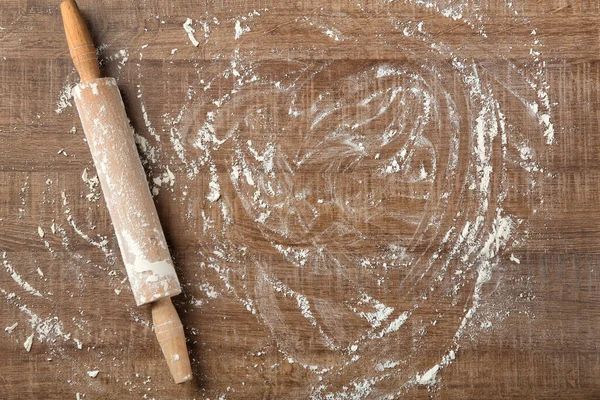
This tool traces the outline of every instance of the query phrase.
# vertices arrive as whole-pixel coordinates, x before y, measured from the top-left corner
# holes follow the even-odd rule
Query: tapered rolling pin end
[[[75,1],[73,0],[65,0],[60,5],[63,22],[69,48],[72,59],[79,74],[82,82],[87,82],[101,77],[100,73],[98,60],[93,42],[84,20]]]
[[[170,298],[165,298],[152,303],[152,315],[155,332],[164,356],[166,360],[172,377],[177,384],[186,382],[192,380],[192,372],[184,334],[183,326]]]

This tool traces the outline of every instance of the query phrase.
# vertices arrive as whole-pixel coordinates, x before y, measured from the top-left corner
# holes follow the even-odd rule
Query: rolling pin
[[[151,303],[154,329],[171,374],[176,383],[182,383],[192,379],[191,367],[182,324],[170,298],[180,293],[181,289],[135,144],[133,130],[130,125],[116,81],[112,78],[101,78],[96,51],[84,21],[74,0],[65,0],[60,6],[70,54],[82,81],[72,89],[75,102],[98,175],[117,238],[122,257],[137,307]]]

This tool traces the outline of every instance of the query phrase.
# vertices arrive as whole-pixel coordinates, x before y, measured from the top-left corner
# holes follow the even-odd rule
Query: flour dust
[[[257,360],[255,369],[272,371],[266,382],[292,365],[305,371],[303,394],[314,399],[394,398],[416,390],[436,391],[443,383],[445,369],[459,358],[464,341],[480,332],[500,326],[515,305],[510,295],[490,309],[491,288],[500,289],[505,275],[522,267],[518,249],[527,241],[529,217],[543,209],[517,209],[508,205],[533,197],[532,204],[542,204],[537,188],[549,176],[537,156],[558,140],[552,117],[553,105],[543,57],[544,45],[538,30],[519,12],[515,1],[498,6],[513,22],[527,31],[525,62],[516,63],[509,47],[498,46],[489,27],[491,9],[476,2],[392,0],[365,4],[353,0],[343,3],[364,20],[384,18],[387,30],[356,29],[350,21],[332,14],[308,12],[289,21],[296,35],[311,39],[268,57],[250,44],[263,33],[279,34],[272,24],[276,14],[267,7],[224,18],[201,12],[172,22],[182,40],[164,51],[163,57],[189,57],[177,106],[161,104],[153,87],[157,67],[144,55],[156,50],[149,34],[140,39],[143,45],[113,52],[101,49],[101,60],[136,92],[128,113],[136,113],[136,140],[154,197],[164,206],[187,211],[175,220],[197,246],[192,259],[179,265],[185,284],[183,310],[200,311],[225,300],[235,303],[265,330],[274,346],[258,347],[246,355]],[[76,251],[74,242],[99,251],[108,266],[103,267],[115,296],[129,295],[114,241],[105,233],[94,233],[95,221],[73,213],[75,201],[97,208],[101,192],[92,167],[81,171],[82,191],[48,189],[61,205],[60,212],[31,232],[54,259],[62,257],[75,269],[92,262]],[[33,352],[39,339],[53,351],[93,330],[81,315],[37,316],[24,299],[28,296],[52,299],[45,287],[46,269],[34,280],[4,253],[3,264],[21,298],[3,288],[2,292],[22,315],[4,328],[14,336],[23,326],[34,330],[20,335]],[[433,21],[438,24],[460,24],[466,42],[456,47],[436,36]],[[212,393],[227,398],[245,390],[245,381],[230,381]],[[57,115],[70,108],[71,75],[57,97]],[[150,322],[133,308],[128,310],[135,324],[149,329]],[[103,375],[111,365],[100,359],[86,370]],[[203,61],[194,55],[217,48],[216,62]],[[188,334],[194,338],[200,327],[188,326]],[[356,60],[347,54],[364,54]]]

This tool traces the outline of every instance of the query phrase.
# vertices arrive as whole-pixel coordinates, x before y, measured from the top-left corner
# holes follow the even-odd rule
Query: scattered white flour
[[[72,100],[72,90],[73,84],[68,80],[63,87],[61,93],[59,94],[59,98],[57,102],[57,107],[54,111],[58,114],[61,114],[67,107],[72,107],[71,98]]]
[[[111,254],[110,253],[107,246],[109,242],[105,236],[98,235],[98,241],[94,240],[80,229],[72,217],[70,208],[68,206],[68,202],[66,194],[63,190],[61,193],[62,203],[65,208],[64,214],[67,216],[66,219],[69,224],[79,236],[85,240],[90,244],[100,249],[107,255]]]
[[[118,59],[117,68],[119,72],[120,72],[129,59],[129,50],[127,49],[120,49],[120,50],[101,60],[101,64],[104,63],[108,62],[117,61]],[[99,46],[97,50],[101,50]]]
[[[200,288],[208,298],[212,298],[213,299],[219,297],[219,292],[216,291],[214,286],[213,286],[208,283],[204,283],[200,285]]]
[[[417,374],[415,378],[416,383],[420,385],[430,386],[435,384],[436,382],[437,374],[440,369],[440,365],[436,365],[430,369],[423,374],[421,375]]]
[[[2,255],[2,262],[7,271],[13,280],[22,288],[28,293],[38,297],[42,297],[42,294],[37,290],[31,286],[28,282],[23,279],[21,275],[17,273],[10,263],[9,263],[7,259],[7,254],[5,250]]]
[[[250,28],[247,26],[242,27],[240,22],[238,19],[235,24],[235,30],[234,39],[237,40],[245,33],[250,31]]]
[[[30,325],[34,330],[39,340],[41,341],[45,340],[49,342],[55,342],[58,337],[66,341],[71,339],[71,334],[64,333],[64,328],[58,317],[54,316],[55,317],[42,318],[32,311],[25,305],[20,305],[19,310],[28,316]]]
[[[191,18],[187,18],[184,24],[183,25],[185,32],[187,32],[190,42],[196,47],[198,47],[200,43],[196,40],[195,35],[194,37],[195,30],[192,26],[193,21]]]
[[[159,189],[163,187],[168,188],[172,192],[174,191],[175,179],[176,178],[172,171],[169,168],[169,166],[166,166],[165,170],[161,175],[157,176],[152,179],[153,186],[151,191],[154,196],[158,195]]]
[[[92,370],[87,372],[87,375],[92,378],[96,378],[98,375],[100,371],[98,370]]]
[[[373,338],[380,338],[386,335],[397,331],[401,328],[408,318],[409,317],[409,313],[407,312],[403,312],[386,327],[379,333],[375,335],[372,335]]]
[[[27,352],[30,352],[32,347],[34,335],[33,333],[29,336],[28,336],[26,340],[23,344],[24,347]]]
[[[415,385],[432,386],[438,382],[441,369],[454,359],[457,342],[482,309],[483,286],[493,280],[499,255],[509,254],[511,243],[523,230],[520,219],[503,210],[506,151],[511,151],[525,163],[537,160],[534,147],[510,129],[511,110],[505,108],[492,70],[484,73],[476,60],[472,60],[429,33],[430,23],[388,13],[391,34],[401,36],[400,41],[382,30],[373,37],[381,48],[389,43],[390,51],[422,51],[428,62],[420,67],[388,62],[346,78],[335,77],[335,62],[305,61],[296,71],[293,57],[285,75],[266,71],[250,50],[221,50],[216,57],[227,65],[213,77],[201,64],[193,64],[201,80],[190,85],[181,108],[164,117],[165,127],[149,119],[145,103],[141,102],[143,120],[151,138],[135,137],[146,166],[159,175],[150,177],[153,195],[166,186],[188,209],[190,222],[197,217],[198,203],[202,203],[202,221],[198,223],[203,244],[199,253],[210,259],[198,268],[216,277],[194,288],[203,295],[199,301],[190,296],[188,304],[202,303],[221,296],[235,299],[267,327],[279,353],[311,375],[311,398],[356,399],[372,396],[395,398],[402,396],[395,392],[379,392],[378,384],[387,380],[399,391]],[[410,378],[404,372],[405,361],[428,351],[429,325],[412,315],[420,307],[436,306],[441,298],[459,302],[466,289],[469,300],[457,305],[460,325],[453,331],[455,347],[434,366]],[[382,213],[404,224],[427,227],[429,236],[442,238],[432,258],[414,260],[406,243],[382,242],[378,256],[355,255],[344,243],[360,244],[374,239],[360,227],[369,217],[377,220]],[[437,14],[472,27],[475,41],[488,37],[478,10],[471,2],[407,0],[400,2],[389,0],[396,6]],[[183,27],[193,45],[200,46],[194,35],[199,28],[207,43],[211,34],[230,37],[233,24],[235,41],[255,28],[246,15],[220,21],[207,13],[195,22],[188,17]],[[544,68],[528,82],[533,95],[520,97],[550,144],[554,136]],[[320,41],[332,46],[366,39],[324,16],[299,17],[299,29],[322,36]],[[239,208],[233,213],[229,196],[250,199],[242,205],[260,240],[271,244],[276,262],[267,266],[251,246],[239,248]],[[334,182],[342,160],[358,168],[368,167],[371,190],[359,189],[357,198],[351,198]],[[412,309],[377,290],[390,290],[391,275],[398,270],[417,275]],[[408,216],[385,209],[386,187],[404,187],[406,200],[430,204],[422,216]],[[311,366],[311,355],[292,334],[298,330],[325,345],[339,361]],[[328,293],[315,294],[308,285],[333,277],[344,291],[344,304],[334,304]],[[243,85],[255,93],[266,92],[286,116],[269,111],[269,104],[250,104],[237,108],[232,104],[244,102]],[[78,236],[107,253],[106,238],[89,239],[93,227],[82,229],[74,223],[63,191],[66,219]],[[174,186],[175,176],[157,162],[170,156],[181,161],[191,183]],[[342,333],[335,316],[338,306],[365,326],[364,331]],[[299,181],[297,170],[324,165],[319,183]],[[198,202],[190,188],[199,174],[205,179],[210,173],[209,187],[200,189],[208,202]],[[60,332],[50,329],[48,336],[66,338],[58,319],[38,319],[36,333],[56,323]],[[317,235],[312,221],[338,214],[344,216]],[[444,210],[459,197],[468,205],[455,214],[436,215],[429,209]],[[393,344],[412,336],[415,351],[399,355]],[[375,140],[364,134],[372,124],[387,122],[389,126]],[[452,182],[467,182],[463,188],[441,183],[443,193],[426,188],[442,179]],[[430,134],[432,127],[448,124],[448,138]],[[282,279],[276,266],[291,267],[294,279]],[[295,155],[282,144],[289,137],[300,145]],[[347,274],[350,265],[359,266],[365,280]],[[460,90],[445,87],[438,76],[449,76]],[[293,323],[281,316],[280,307],[299,316]],[[322,244],[332,238],[343,238],[336,250]],[[69,235],[53,222],[50,230],[67,240]],[[189,120],[200,119],[198,132],[189,132]],[[448,149],[449,159],[440,161],[436,149]],[[274,119],[261,124],[255,114],[270,114]],[[541,58],[540,44],[532,45],[531,57]],[[59,99],[57,114],[70,105],[70,92],[63,105]],[[233,148],[240,151],[231,161],[222,159]],[[161,142],[160,132],[170,133],[170,144]],[[461,177],[457,166],[467,164],[469,173]],[[444,231],[434,231],[445,221],[453,220]],[[366,377],[358,379],[349,371],[363,371]],[[199,136],[190,148],[187,134]],[[86,168],[82,180],[92,189]],[[306,129],[295,136],[287,127]],[[123,67],[129,55],[118,53]],[[426,233],[415,231],[416,241],[424,238]],[[142,79],[141,52],[137,79]],[[449,315],[440,313],[430,325]],[[521,261],[512,253],[509,260],[517,264]],[[335,121],[341,129],[333,130],[329,121]],[[242,135],[237,123],[248,125]],[[515,80],[524,69],[515,67]],[[264,128],[283,129],[275,134]],[[139,324],[150,323],[136,315]],[[356,187],[366,187],[362,177]],[[363,292],[363,285],[376,290]],[[230,178],[235,190],[229,193]],[[83,343],[73,338],[80,350]]]
[[[152,125],[147,112],[144,101],[140,101],[140,106],[142,113],[144,123],[149,133],[160,143],[161,139]],[[173,50],[171,54],[174,54]]]
[[[10,326],[5,327],[5,332],[9,334],[18,326],[18,322],[16,322]]]
[[[211,180],[209,183],[209,193],[206,198],[211,202],[214,202],[218,200],[221,196],[220,189],[220,185],[218,181],[218,176],[216,172],[216,167],[213,165],[211,165]]]
[[[377,328],[394,312],[394,308],[385,305],[365,293],[363,293],[360,298],[352,309],[359,316],[366,319],[373,328]],[[367,311],[361,310],[366,306],[374,311]]]
[[[388,361],[390,360],[386,361],[387,362],[377,364],[375,367],[376,370],[381,372],[386,370],[387,369],[392,369],[396,367],[401,363],[397,361]]]
[[[99,184],[99,179],[97,175],[91,178],[89,176],[88,172],[88,168],[86,167],[83,172],[81,177],[88,187],[89,192],[86,196],[86,199],[91,202],[99,201],[100,197]]]

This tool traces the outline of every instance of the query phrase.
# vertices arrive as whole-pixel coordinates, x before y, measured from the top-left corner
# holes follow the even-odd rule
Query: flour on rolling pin
[[[145,174],[141,165],[135,144],[133,132],[126,115],[116,81],[112,78],[101,78],[91,82],[78,84],[73,90],[73,94],[87,140],[93,157],[106,201],[116,233],[124,262],[137,305],[149,303],[164,297],[171,297],[181,292],[180,287],[156,210],[149,192]]]

